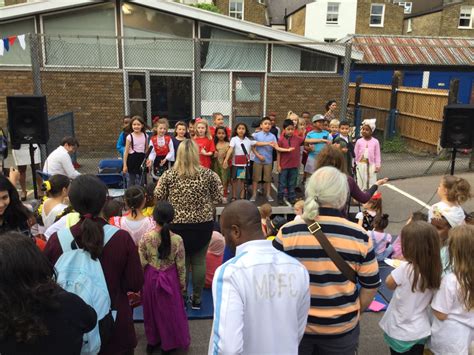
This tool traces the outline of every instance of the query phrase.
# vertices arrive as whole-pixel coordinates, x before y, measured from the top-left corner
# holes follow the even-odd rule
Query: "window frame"
[[[460,6],[460,11],[458,23],[458,29],[472,29],[473,21],[474,6]],[[462,26],[461,24],[461,20],[465,20],[468,19],[469,21],[469,25],[467,26]],[[462,16],[464,15],[465,17]]]
[[[326,24],[329,25],[338,25],[339,23],[340,5],[340,3],[336,2],[329,2],[327,3],[326,14]],[[337,12],[330,12],[329,9],[330,6],[334,6],[335,4],[337,7]],[[328,18],[329,15],[336,15],[336,21],[329,21]]]
[[[369,27],[378,27],[383,28],[384,26],[385,5],[386,4],[380,3],[372,3],[370,8],[369,21]],[[381,18],[381,23],[379,24],[374,24],[370,23],[372,22],[371,20],[373,16],[380,16]],[[374,6],[381,6],[382,8],[382,13],[380,14],[374,14],[373,11]]]
[[[228,13],[229,11],[229,17],[231,17],[238,20],[244,20],[244,13],[245,1],[243,0],[230,0],[229,3],[229,8]],[[242,8],[241,12],[237,11],[231,11],[231,4],[233,3],[240,3],[242,4]],[[241,13],[241,17],[240,19],[232,15],[235,14],[239,14],[237,13]]]

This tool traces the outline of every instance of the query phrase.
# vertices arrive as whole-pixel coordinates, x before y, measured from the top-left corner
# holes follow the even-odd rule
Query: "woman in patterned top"
[[[170,223],[173,219],[174,213],[173,207],[167,201],[161,201],[155,207],[153,217],[156,224],[155,229],[147,233],[139,242],[139,252],[141,263],[144,268],[145,281],[142,292],[142,299],[144,315],[144,326],[148,343],[147,348],[147,353],[152,353],[155,347],[161,342],[161,347],[165,352],[178,348],[188,349],[190,342],[189,329],[182,296],[186,289],[185,262],[185,255],[183,241],[179,235],[170,233]]]
[[[221,202],[223,194],[223,187],[219,176],[211,170],[200,166],[199,155],[197,144],[191,140],[186,139],[179,145],[174,166],[163,174],[158,182],[155,192],[156,200],[166,200],[171,203],[175,211],[175,217],[170,227],[173,232],[180,235],[183,239],[186,256],[186,266],[187,276],[191,266],[193,286],[192,309],[200,309],[201,301],[201,295],[205,280],[206,267],[205,260],[208,246],[213,230],[215,205]]]

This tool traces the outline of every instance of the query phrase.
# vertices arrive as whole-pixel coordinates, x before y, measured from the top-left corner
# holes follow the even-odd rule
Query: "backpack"
[[[96,326],[91,332],[84,334],[81,354],[97,354],[101,348],[101,344],[107,344],[113,330],[116,312],[111,310],[111,299],[108,290],[104,274],[99,260],[93,260],[88,252],[78,247],[69,228],[64,228],[57,232],[58,237],[63,253],[54,265],[58,275],[57,281],[64,290],[78,295],[81,299],[95,310],[98,322]],[[116,226],[104,225],[104,246],[119,229]]]

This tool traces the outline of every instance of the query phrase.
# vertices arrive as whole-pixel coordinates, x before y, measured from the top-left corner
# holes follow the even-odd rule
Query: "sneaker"
[[[192,301],[192,309],[195,310],[200,310],[201,308],[201,302],[199,302],[199,303],[193,300]]]
[[[273,202],[274,200],[269,194],[267,197],[267,201],[269,202]]]
[[[256,201],[256,197],[257,196],[253,195],[252,196],[250,199],[251,202],[255,202]]]

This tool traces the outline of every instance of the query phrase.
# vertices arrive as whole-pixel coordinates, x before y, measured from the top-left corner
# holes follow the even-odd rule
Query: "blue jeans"
[[[296,196],[295,189],[297,181],[298,175],[298,168],[291,168],[287,169],[282,169],[279,175],[278,188],[278,199],[282,199],[285,194],[285,188],[288,192],[288,199],[291,201],[295,200]]]

